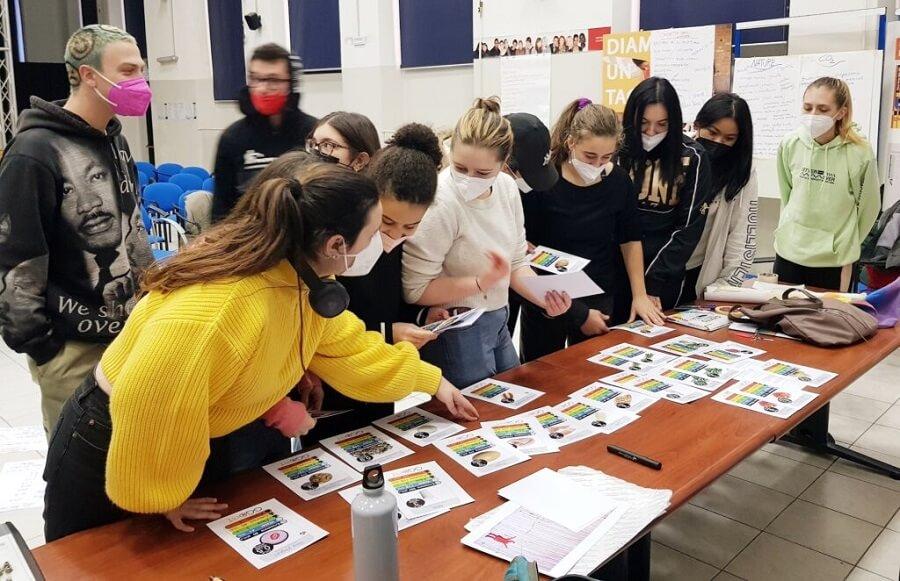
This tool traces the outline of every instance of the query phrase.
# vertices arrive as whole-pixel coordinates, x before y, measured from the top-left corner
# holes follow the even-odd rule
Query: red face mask
[[[261,115],[266,116],[276,115],[282,111],[287,101],[288,95],[284,94],[270,94],[266,95],[250,92],[250,99],[253,106]]]

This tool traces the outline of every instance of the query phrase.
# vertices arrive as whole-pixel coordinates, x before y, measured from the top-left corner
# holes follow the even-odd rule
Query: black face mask
[[[319,150],[315,148],[307,148],[307,152],[316,157],[319,161],[329,163],[340,164],[339,159],[332,155],[328,155],[323,153]]]
[[[732,150],[732,146],[713,141],[702,137],[696,139],[703,146],[712,162],[715,162],[720,160],[729,154]]]

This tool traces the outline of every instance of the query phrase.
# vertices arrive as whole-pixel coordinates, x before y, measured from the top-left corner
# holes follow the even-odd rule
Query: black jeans
[[[833,290],[839,290],[840,286],[842,267],[808,267],[795,263],[776,255],[773,271],[774,274],[779,274],[779,283],[799,284]]]
[[[65,404],[50,442],[44,474],[46,483],[44,516],[46,541],[50,542],[76,532],[112,523],[130,516],[127,512],[114,505],[105,493],[105,471],[112,430],[108,396],[97,384],[92,372]],[[256,420],[228,435],[210,440],[210,451],[199,486],[219,481],[235,473],[275,461],[290,454],[290,441],[277,431],[266,427],[261,420]]]
[[[522,362],[528,362],[584,341],[590,338],[581,332],[580,328],[569,322],[563,317],[552,319],[545,316],[543,310],[538,307],[527,302],[523,302],[521,313],[521,332],[520,351]],[[598,310],[608,315],[612,315],[614,301],[611,294],[603,294],[581,299],[589,308]],[[618,323],[611,319],[606,323],[610,326]]]
[[[702,267],[698,265],[698,267],[686,271],[684,282],[679,304],[688,304],[693,302],[697,299],[696,290],[696,285],[699,278],[700,271]]]

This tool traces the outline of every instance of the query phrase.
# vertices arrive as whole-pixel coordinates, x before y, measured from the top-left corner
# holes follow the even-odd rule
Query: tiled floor
[[[900,573],[900,483],[842,460],[817,455],[793,446],[772,443],[744,461],[653,529],[651,579],[671,581],[736,580],[896,581]],[[830,429],[836,440],[854,449],[900,466],[900,349],[832,401]]]
[[[896,581],[900,564],[900,483],[843,461],[817,455],[787,445],[770,444],[737,466],[653,530],[652,579],[669,581],[800,580]],[[832,401],[832,430],[837,440],[876,457],[900,466],[900,351],[896,352]],[[34,425],[41,423],[38,392],[32,381],[24,359],[0,346],[0,427]],[[0,521],[13,521],[33,548],[43,543],[41,509],[0,513]],[[37,453],[0,455],[0,468],[5,462],[41,458]]]

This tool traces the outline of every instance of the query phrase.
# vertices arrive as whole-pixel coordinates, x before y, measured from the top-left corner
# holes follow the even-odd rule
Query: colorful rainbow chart
[[[473,454],[492,448],[492,444],[480,436],[474,436],[452,444],[451,443],[448,447],[456,454],[461,457],[467,456]]]
[[[429,422],[429,419],[417,412],[412,412],[408,414],[389,421],[388,424],[401,431],[405,432],[416,428]]]
[[[650,379],[643,381],[636,384],[636,387],[643,390],[655,393],[671,387],[670,385],[658,380],[654,379]]]
[[[803,372],[799,368],[782,363],[776,363],[772,365],[764,367],[763,370],[769,373],[784,376],[790,376],[799,375]]]
[[[741,392],[762,398],[774,393],[778,388],[770,386],[757,382],[751,382],[739,390]]]
[[[675,368],[681,371],[693,373],[697,373],[709,366],[702,362],[697,361],[693,361],[687,360],[675,365]]]
[[[500,438],[503,439],[533,435],[532,430],[528,423],[523,422],[521,423],[512,423],[500,425],[496,425],[492,427],[493,432]]]
[[[562,409],[562,412],[571,417],[577,420],[581,420],[595,414],[598,410],[583,403],[578,402]]]
[[[472,393],[480,397],[491,399],[509,390],[507,387],[491,383],[489,383],[472,391]]]
[[[610,355],[606,355],[599,359],[600,363],[608,365],[615,367],[620,367],[629,364],[630,360],[621,357]]]
[[[440,483],[428,469],[409,474],[388,479],[389,483],[394,487],[398,494],[402,494],[435,486]]]
[[[549,267],[558,260],[558,256],[548,252],[542,251],[534,257],[531,261],[532,264]]]
[[[585,398],[600,402],[606,402],[618,396],[621,392],[617,391],[601,386],[585,394]]]
[[[286,477],[292,480],[296,480],[322,470],[330,466],[317,457],[311,457],[279,467],[278,470]]]
[[[639,349],[634,347],[629,346],[625,346],[614,351],[612,351],[613,354],[630,359],[636,357],[640,356],[643,352]]]
[[[536,416],[536,418],[543,428],[548,428],[558,424],[565,422],[565,420],[554,413],[550,411],[546,411]]]
[[[693,376],[687,373],[681,371],[675,370],[666,370],[659,375],[671,379],[675,380],[682,381],[690,380]]]
[[[377,446],[381,445],[390,447],[391,446],[370,432],[365,432],[353,437],[335,442],[339,447],[352,456],[356,456],[369,450]]]
[[[758,398],[754,397],[740,393],[734,393],[727,396],[728,401],[736,403],[740,405],[749,407],[755,404],[761,400]]]
[[[254,514],[226,526],[226,529],[233,535],[241,541],[244,541],[261,534],[278,526],[286,522],[272,511],[267,509],[267,510]]]

